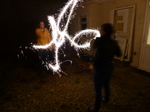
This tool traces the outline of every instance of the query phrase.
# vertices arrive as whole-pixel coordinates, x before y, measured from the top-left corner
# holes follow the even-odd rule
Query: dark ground
[[[94,98],[93,75],[93,70],[88,69],[89,63],[77,58],[73,58],[73,64],[66,63],[62,66],[62,70],[69,75],[64,75],[64,74],[60,77],[56,74],[53,75],[45,72],[44,76],[38,77],[37,74],[37,70],[31,66],[26,66],[26,64],[21,63],[9,64],[7,66],[5,60],[1,60],[0,76],[1,80],[0,84],[0,111],[3,112],[85,112],[88,107],[94,104]],[[117,61],[115,70],[112,78],[111,85],[112,90],[111,93],[111,101],[107,104],[102,104],[101,111],[104,112],[149,112],[150,108],[150,79],[149,74],[133,68],[129,66],[118,61]]]

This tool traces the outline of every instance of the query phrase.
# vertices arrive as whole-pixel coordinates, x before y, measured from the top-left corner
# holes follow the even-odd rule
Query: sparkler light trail
[[[94,35],[94,38],[99,37],[100,37],[100,32],[98,30],[90,29],[83,30],[77,33],[76,33],[74,37],[70,36],[67,31],[68,30],[68,26],[70,22],[71,18],[72,20],[72,15],[74,11],[75,7],[77,7],[77,3],[83,1],[81,0],[69,0],[60,12],[60,13],[56,19],[55,20],[54,16],[48,16],[48,19],[50,27],[52,31],[51,33],[52,37],[53,38],[51,42],[46,45],[34,45],[32,46],[36,49],[46,49],[50,47],[52,45],[54,46],[54,50],[55,54],[54,56],[55,58],[53,63],[49,63],[48,66],[51,70],[52,68],[53,72],[55,72],[59,74],[59,73],[63,71],[61,71],[60,64],[62,64],[62,63],[59,59],[59,54],[58,54],[60,49],[67,39],[71,44],[71,45],[75,47],[76,49],[77,50],[82,49],[80,48],[85,49],[90,48],[90,42],[94,39],[90,39],[89,41],[79,45],[80,44],[76,43],[77,39],[79,40],[81,36],[86,35],[86,36],[90,34],[90,35]],[[62,22],[65,18],[67,14],[68,19],[67,17],[66,24],[64,25],[62,25]],[[68,11],[69,9],[69,13],[68,15]]]

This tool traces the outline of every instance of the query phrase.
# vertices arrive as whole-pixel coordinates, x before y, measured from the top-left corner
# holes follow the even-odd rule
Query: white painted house
[[[86,0],[81,4],[85,7],[78,7],[75,18],[72,21],[70,27],[70,33],[73,34],[78,31],[83,29],[90,28],[98,29],[102,23],[111,23],[114,25],[115,29],[115,38],[119,43],[121,47],[123,54],[123,55],[120,59],[120,60],[125,61],[129,61],[131,66],[150,72],[150,0]]]

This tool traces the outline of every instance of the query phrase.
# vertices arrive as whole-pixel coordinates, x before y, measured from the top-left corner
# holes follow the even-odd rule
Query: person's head
[[[114,31],[113,28],[112,24],[108,23],[104,23],[106,24],[102,24],[100,30],[101,35],[106,35],[111,36]]]
[[[40,21],[39,24],[39,28],[43,29],[44,28],[45,28],[44,22],[42,21]]]

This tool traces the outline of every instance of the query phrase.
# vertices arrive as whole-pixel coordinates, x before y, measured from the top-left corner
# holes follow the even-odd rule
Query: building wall
[[[84,4],[85,7],[83,8],[78,8],[77,13],[77,15],[74,20],[76,21],[79,15],[83,14],[84,13],[88,13],[88,27],[91,28],[96,28],[100,26],[101,24],[105,23],[110,22],[110,11],[111,11],[116,8],[119,8],[132,5],[135,5],[136,9],[135,10],[135,22],[133,36],[133,41],[132,56],[132,60],[131,65],[135,67],[137,67],[139,62],[140,51],[142,38],[144,24],[146,5],[146,0],[112,0],[112,1],[100,3],[94,3]],[[72,30],[72,32],[76,32],[74,31],[79,30],[79,28],[70,29]],[[71,28],[76,26],[73,21],[73,24],[70,26]]]
[[[102,7],[103,13],[103,23],[108,22],[109,22],[109,16],[110,10],[114,10],[113,9],[122,7],[127,6],[134,5],[136,6],[135,15],[135,23],[133,35],[133,48],[132,52],[133,51],[131,55],[132,55],[132,60],[131,65],[135,67],[137,67],[139,62],[140,50],[142,38],[144,24],[144,20],[146,7],[146,0],[114,0],[113,2],[109,2],[103,3]]]
[[[79,8],[75,11],[76,15],[71,21],[71,24],[69,29],[69,33],[72,35],[73,35],[77,32],[81,30],[80,25],[80,17],[82,16],[86,16],[87,18],[87,28],[94,29],[99,29],[102,19],[102,10],[100,10],[101,6],[100,8],[101,4],[85,4],[83,9],[83,7],[77,7]],[[81,38],[80,40],[84,42],[86,42],[87,41],[89,37],[87,38]],[[91,54],[92,52],[92,50],[84,50],[85,53]]]

